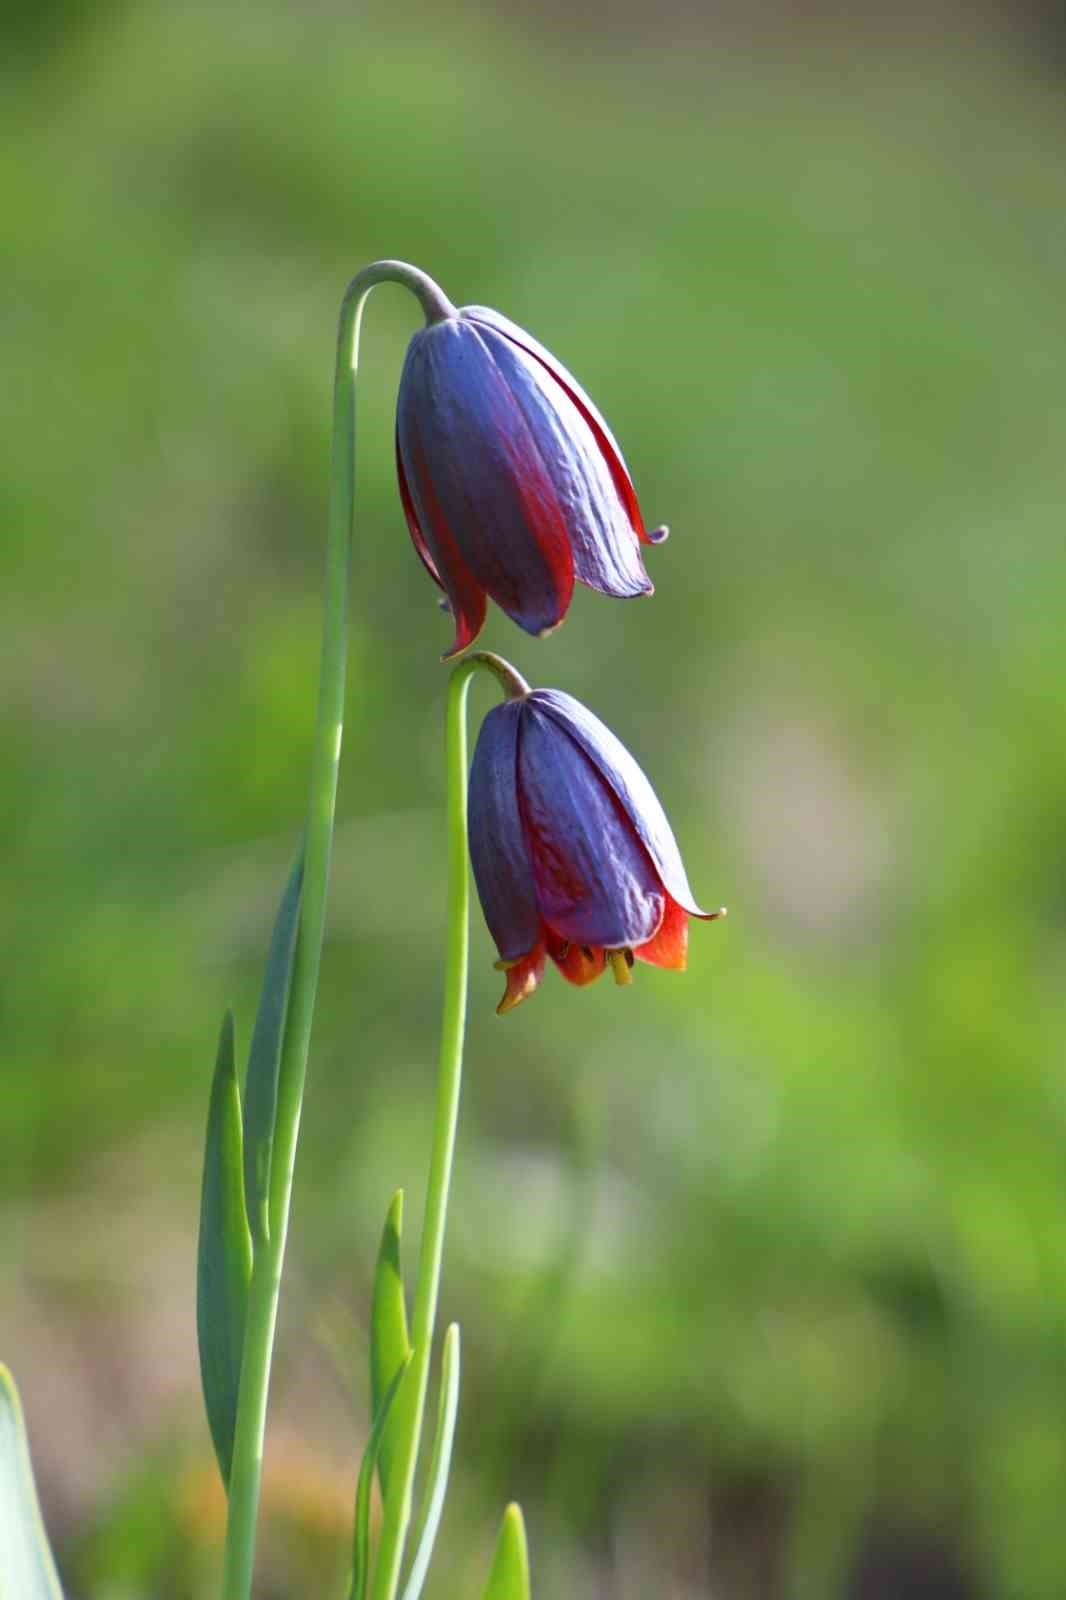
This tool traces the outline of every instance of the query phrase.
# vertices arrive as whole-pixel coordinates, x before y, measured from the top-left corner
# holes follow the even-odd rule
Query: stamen
[[[566,940],[561,943],[556,956],[557,960],[562,961],[566,959],[569,954],[571,946],[570,941]]]
[[[622,951],[627,968],[632,969],[635,963],[635,958],[633,950],[627,947]]]
[[[632,984],[633,980],[631,969],[632,963],[632,953],[620,949],[605,951],[611,966],[616,984],[620,986],[628,986]]]
[[[581,954],[588,960],[590,961],[594,960],[594,953],[592,948],[586,945],[581,945]]]

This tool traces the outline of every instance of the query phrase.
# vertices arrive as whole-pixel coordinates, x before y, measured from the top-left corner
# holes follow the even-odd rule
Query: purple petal
[[[397,430],[397,463],[400,497],[416,551],[430,575],[444,588],[455,625],[455,638],[443,659],[448,659],[464,650],[479,633],[485,619],[487,598],[463,559],[454,536],[448,525],[433,486],[424,469],[424,461],[416,445],[410,462],[411,482],[400,450]]]
[[[418,333],[410,342],[396,407],[400,451],[418,521],[442,578],[447,566],[435,544],[434,521],[423,502],[431,492],[473,578],[519,625],[535,635],[556,626],[566,613],[574,587],[573,561],[562,508],[524,417],[478,331],[471,323],[449,318]]]
[[[471,306],[462,308],[459,315],[494,328],[535,358],[567,392],[590,426],[605,459],[634,531],[642,543],[658,544],[667,538],[667,527],[660,527],[649,533],[646,528],[630,473],[618,444],[605,419],[588,395],[565,366],[525,330],[490,308]]]
[[[617,948],[639,944],[651,938],[662,922],[666,898],[654,867],[607,783],[560,722],[529,697],[522,703],[518,750],[519,804],[542,918],[564,938],[576,944]]]
[[[517,792],[517,746],[521,708],[520,701],[509,701],[495,706],[484,719],[477,741],[470,776],[468,815],[469,847],[475,879],[486,922],[503,960],[518,960],[534,948],[541,936],[541,922],[536,900],[532,870],[519,812]]]
[[[395,442],[395,452],[399,493],[410,535],[417,554],[427,572],[438,587],[444,590],[444,585],[423,534],[407,483],[406,474],[400,451],[398,433]]]
[[[628,750],[603,722],[572,696],[557,690],[537,689],[528,701],[572,737],[620,802],[656,868],[663,885],[674,900],[693,915],[708,916],[695,901],[670,823],[646,775]]]
[[[491,327],[483,326],[480,333],[522,414],[552,482],[565,519],[573,553],[575,576],[595,590],[621,599],[654,591],[644,567],[638,540],[591,428],[569,395],[539,361]]]

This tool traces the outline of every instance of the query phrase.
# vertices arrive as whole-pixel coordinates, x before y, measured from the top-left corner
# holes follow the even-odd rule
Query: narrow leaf
[[[242,1165],[242,1129],[240,1095],[235,1065],[233,1017],[227,1012],[221,1031],[209,1106],[202,1187],[197,1280],[197,1323],[202,1384],[209,1424],[223,1480],[228,1485],[235,1427],[248,1292],[252,1263],[252,1247],[246,1214]]]
[[[396,1372],[409,1359],[410,1349],[400,1255],[403,1208],[403,1191],[399,1189],[393,1197],[383,1231],[374,1278],[370,1341],[371,1392],[374,1415],[379,1415],[383,1398]],[[388,1495],[399,1442],[403,1436],[404,1409],[401,1404],[382,1440],[378,1458],[378,1468],[383,1499]]]
[[[380,1448],[392,1405],[411,1360],[409,1354],[395,1373],[380,1406],[376,1409],[373,1423],[365,1449],[357,1486],[355,1520],[353,1543],[353,1569],[348,1600],[365,1600],[370,1569],[370,1513],[371,1493],[375,1468],[378,1464]]]
[[[513,1503],[507,1507],[502,1520],[493,1562],[483,1600],[529,1600],[531,1595],[528,1552],[524,1523],[521,1511],[517,1504]]]
[[[418,1600],[432,1556],[445,1498],[450,1467],[458,1407],[460,1360],[459,1327],[453,1324],[448,1327],[443,1346],[441,1386],[436,1431],[420,1517],[414,1543],[415,1552],[402,1600]]]
[[[259,1242],[269,1239],[269,1201],[271,1165],[276,1120],[279,1072],[298,931],[303,868],[302,849],[282,896],[272,934],[263,986],[251,1044],[245,1089],[244,1132],[244,1160],[247,1212],[254,1241]]]
[[[40,1512],[20,1402],[13,1378],[5,1366],[0,1365],[0,1600],[62,1600],[61,1588]]]

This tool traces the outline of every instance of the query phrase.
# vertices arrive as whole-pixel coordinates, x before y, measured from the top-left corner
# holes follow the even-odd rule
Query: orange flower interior
[[[542,938],[529,953],[514,961],[497,961],[496,968],[506,973],[506,990],[497,1008],[498,1015],[510,1011],[532,995],[540,983],[548,955],[568,982],[582,987],[597,980],[610,966],[619,985],[632,983],[632,968],[636,959],[661,967],[683,971],[687,965],[688,912],[667,894],[664,914],[659,929],[650,940],[633,948],[610,950],[596,946],[580,946],[564,939],[545,923],[542,927]]]

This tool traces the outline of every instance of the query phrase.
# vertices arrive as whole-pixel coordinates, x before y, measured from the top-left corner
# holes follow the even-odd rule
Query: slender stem
[[[434,1129],[411,1329],[412,1360],[403,1384],[408,1393],[401,1414],[405,1431],[400,1440],[395,1485],[386,1501],[371,1600],[395,1600],[412,1509],[412,1496],[424,1415],[440,1281],[442,1256],[459,1108],[468,975],[469,895],[467,828],[467,750],[466,703],[471,678],[480,667],[490,670],[508,687],[502,668],[513,684],[523,681],[498,658],[480,654],[462,659],[450,677],[446,717],[447,827],[448,882],[443,1007]]]
[[[463,659],[467,662],[473,662],[479,664],[495,676],[507,699],[522,699],[531,692],[529,684],[511,664],[494,652],[483,651],[469,654]]]
[[[317,722],[313,749],[299,931],[280,1069],[269,1203],[269,1239],[256,1251],[250,1287],[229,1492],[223,1587],[224,1600],[247,1600],[251,1590],[269,1379],[311,1030],[323,941],[339,760],[342,740],[346,673],[348,596],[355,485],[355,386],[360,326],[367,293],[381,281],[398,281],[418,296],[428,323],[455,314],[450,302],[427,275],[403,263],[382,260],[364,269],[349,284],[340,309],[334,382],[332,460],[326,568],[326,595]]]

